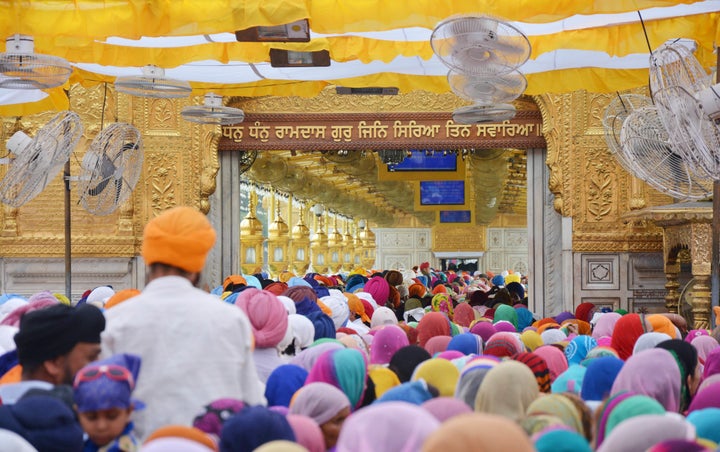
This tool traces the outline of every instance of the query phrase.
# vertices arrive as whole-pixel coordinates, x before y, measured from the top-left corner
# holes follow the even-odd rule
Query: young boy
[[[134,409],[141,409],[143,404],[130,398],[139,372],[140,356],[119,353],[105,360],[95,362],[82,368],[75,377],[73,391],[80,424],[86,434],[84,452],[134,452],[139,450],[141,444],[133,432],[133,424],[130,417]]]

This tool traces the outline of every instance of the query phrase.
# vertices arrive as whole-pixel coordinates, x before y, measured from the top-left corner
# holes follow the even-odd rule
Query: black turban
[[[78,342],[95,343],[100,343],[100,335],[105,327],[105,318],[101,311],[95,306],[84,304],[74,308],[63,304],[53,306],[33,311],[23,315],[20,320],[19,332],[15,335],[14,339],[17,346],[18,358],[20,365],[41,363],[69,353]]]

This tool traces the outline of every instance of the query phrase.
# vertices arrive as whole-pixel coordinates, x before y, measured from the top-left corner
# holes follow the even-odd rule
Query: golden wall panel
[[[550,94],[537,97],[536,101],[543,116],[543,126],[548,147],[547,164],[550,169],[549,189],[555,197],[554,208],[564,216],[573,218],[573,250],[585,252],[646,252],[662,250],[662,230],[646,220],[629,221],[622,218],[624,213],[646,207],[672,203],[672,199],[659,193],[643,182],[633,177],[622,168],[608,149],[605,142],[602,121],[605,109],[614,96],[578,91],[566,94]]]
[[[180,110],[188,104],[189,100],[150,99],[119,95],[109,86],[99,86],[88,89],[75,85],[69,93],[71,109],[79,114],[84,126],[83,137],[70,158],[71,175],[77,175],[86,149],[103,126],[116,121],[128,122],[139,128],[143,137],[145,159],[139,183],[129,201],[108,216],[96,216],[84,210],[78,203],[78,194],[71,190],[71,207],[72,251],[73,257],[132,257],[139,254],[143,228],[149,218],[168,208],[178,205],[193,205],[207,212],[209,208],[208,198],[215,188],[215,176],[219,168],[216,149],[219,128],[187,122],[181,119]],[[64,178],[59,174],[35,199],[17,209],[4,205],[0,205],[0,257],[58,257],[64,255],[64,191]],[[0,137],[4,143],[15,130],[23,130],[31,136],[56,113],[50,112],[21,118],[1,118]],[[0,177],[5,175],[5,168],[0,165]]]
[[[432,250],[438,252],[484,251],[486,247],[487,226],[458,225],[437,225],[432,228]]]

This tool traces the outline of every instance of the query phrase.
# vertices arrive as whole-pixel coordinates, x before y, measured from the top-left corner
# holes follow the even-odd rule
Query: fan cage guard
[[[14,151],[15,157],[10,164],[5,176],[0,182],[0,201],[13,207],[20,207],[34,198],[53,180],[63,167],[82,136],[83,128],[79,115],[69,111],[63,111],[56,115],[44,126],[38,130],[34,137],[24,149]]]
[[[476,103],[482,103],[493,104],[510,102],[518,98],[524,92],[527,87],[527,80],[523,74],[516,70],[513,70],[505,74],[494,76],[482,76],[465,74],[454,70],[449,70],[447,78],[451,89],[457,96]]]
[[[502,20],[488,16],[460,16],[447,19],[436,26],[430,38],[431,47],[438,58],[449,67],[463,73],[472,74],[503,74],[518,68],[527,61],[530,55],[530,42],[523,32],[511,24]]]
[[[192,122],[205,124],[226,125],[234,124],[243,122],[245,117],[243,110],[231,107],[201,105],[203,106],[191,106],[183,108],[181,115],[183,119]]]
[[[610,151],[616,158],[621,165],[627,172],[632,174],[634,170],[631,163],[625,157],[620,140],[621,130],[624,122],[631,113],[639,108],[651,106],[653,101],[647,96],[635,94],[623,94],[614,98],[608,105],[605,110],[602,120],[606,143]]]
[[[662,45],[650,55],[650,85],[652,93],[671,87],[681,87],[694,94],[712,85],[712,78],[704,69],[691,50],[678,42],[671,42]]]
[[[0,58],[0,88],[9,89],[47,89],[63,85],[69,78],[72,73],[72,68],[66,60],[54,56],[35,54],[9,53],[1,53]]]
[[[189,96],[192,90],[190,84],[186,81],[166,78],[164,69],[153,65],[147,65],[142,68],[143,76],[134,76],[118,77],[115,82],[116,91],[136,96],[156,98],[180,98]]]
[[[720,177],[720,132],[711,121],[705,117],[696,98],[682,87],[672,87],[659,91],[655,96],[659,115],[669,135],[673,147],[695,171],[704,176],[716,179]]]
[[[456,109],[452,114],[453,122],[460,124],[470,124],[493,123],[497,123],[512,119],[516,115],[517,109],[511,104],[497,104],[489,105],[475,104]]]
[[[666,130],[659,118],[656,107],[648,106],[636,110],[629,115],[624,122],[621,132],[622,153],[630,165],[631,169],[630,173],[647,183],[659,191],[670,195],[679,200],[698,200],[705,199],[712,195],[712,180],[700,175],[689,166],[684,158],[673,149]]]
[[[139,130],[130,124],[122,123],[113,123],[101,131],[91,143],[82,161],[78,187],[81,205],[88,211],[96,215],[107,215],[113,212],[129,198],[141,175],[143,160],[142,138]]]

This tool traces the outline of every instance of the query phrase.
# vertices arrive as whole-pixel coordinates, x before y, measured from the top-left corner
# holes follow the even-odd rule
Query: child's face
[[[112,408],[103,410],[83,412],[79,413],[79,419],[82,429],[86,432],[93,443],[101,447],[108,444],[119,436],[130,421],[130,416],[132,412],[132,407],[126,408]]]

